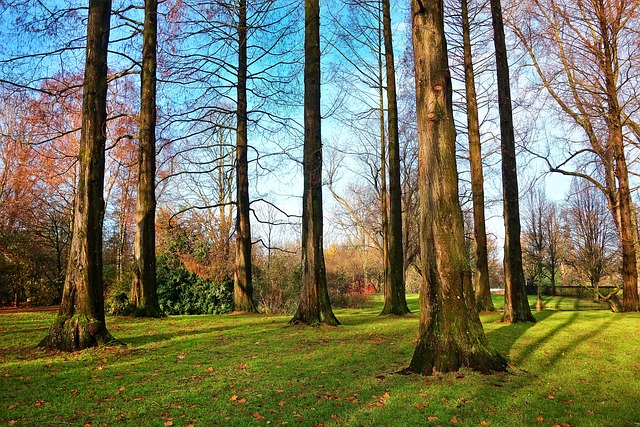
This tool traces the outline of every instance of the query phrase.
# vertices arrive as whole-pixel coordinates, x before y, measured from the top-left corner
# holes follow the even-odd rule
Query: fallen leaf
[[[483,420],[480,424],[484,426],[489,426],[489,423],[487,421]]]
[[[537,421],[542,422],[544,421],[544,418],[541,416],[537,416]]]
[[[438,419],[438,417],[436,416],[429,416],[428,419],[428,421],[437,421]]]
[[[453,424],[457,424],[458,421],[457,420],[456,416],[453,416],[450,421]]]
[[[552,395],[549,395],[548,398],[550,399],[554,399],[556,398]]]
[[[259,421],[261,421],[265,419],[266,418],[259,413],[260,412],[255,412],[253,415],[253,417],[257,419]]]
[[[234,401],[238,399],[238,396],[234,394],[234,395],[231,396],[230,400]]]
[[[281,407],[285,405],[285,402],[284,401],[280,401],[279,403],[279,407],[280,405]]]
[[[164,423],[164,426],[166,427],[170,427],[174,425],[174,424],[173,420],[169,420]]]

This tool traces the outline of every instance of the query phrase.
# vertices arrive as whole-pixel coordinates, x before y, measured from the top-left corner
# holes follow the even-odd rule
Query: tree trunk
[[[305,0],[305,20],[304,115],[304,143],[303,166],[304,184],[303,195],[302,232],[302,286],[298,309],[290,323],[295,323],[340,325],[332,310],[327,289],[323,245],[322,177],[321,113],[320,94],[320,11],[319,0]]]
[[[623,295],[622,310],[626,312],[635,311],[640,311],[640,301],[638,293],[638,278],[636,244],[636,233],[633,221],[631,195],[628,170],[625,155],[622,116],[621,109],[617,96],[618,92],[614,61],[617,61],[616,46],[611,44],[610,27],[605,17],[609,12],[603,2],[596,2],[603,43],[604,57],[603,65],[605,77],[606,95],[608,106],[607,124],[609,128],[609,142],[607,146],[612,148],[613,160],[615,164],[615,177],[618,183],[617,200],[611,201],[615,211],[617,207],[619,220],[618,227],[622,249],[622,265]]]
[[[111,0],[90,0],[88,14],[86,60],[83,91],[82,116],[82,125],[79,158],[80,169],[75,206],[73,231],[66,278],[61,305],[57,317],[40,346],[67,351],[78,350],[114,341],[105,324],[102,267],[102,239],[104,208],[103,194],[105,159],[107,76],[107,49],[109,40]]]
[[[476,91],[475,87],[472,52],[470,37],[470,27],[467,0],[461,0],[461,8],[464,60],[466,101],[467,109],[468,136],[471,176],[474,224],[475,258],[476,263],[474,273],[475,277],[474,284],[477,307],[479,311],[495,311],[491,296],[489,278],[487,240],[485,223],[484,184],[480,132]]]
[[[157,16],[158,0],[145,0],[145,18],[143,34],[143,49],[141,83],[140,132],[138,158],[138,176],[136,210],[136,231],[134,243],[134,274],[131,291],[133,315],[143,317],[162,317],[163,313],[160,308],[157,295],[155,232],[155,216],[156,208],[155,185],[156,163],[156,88]]]
[[[522,264],[522,252],[520,238],[519,192],[518,187],[514,129],[513,125],[508,62],[500,0],[491,0],[492,21],[493,25],[498,87],[498,98],[500,119],[504,215],[505,231],[504,256],[505,290],[505,311],[502,320],[508,323],[535,321],[529,305],[525,289],[525,282]]]
[[[392,296],[392,291],[390,279],[391,272],[391,261],[389,257],[389,224],[388,209],[387,186],[387,155],[386,132],[384,108],[383,60],[382,46],[383,42],[380,30],[382,25],[380,16],[379,15],[378,42],[378,50],[377,54],[378,58],[378,97],[379,103],[378,114],[380,134],[380,189],[379,187],[380,200],[382,239],[383,269],[384,273],[383,288],[385,306],[381,314],[386,314],[387,304],[390,304]]]
[[[236,177],[237,181],[236,190],[237,195],[236,240],[236,249],[234,283],[234,310],[244,312],[257,312],[253,299],[251,251],[250,209],[249,202],[248,163],[247,145],[248,141],[247,120],[247,25],[246,0],[240,0],[238,11],[239,15],[238,30],[238,71],[237,94],[237,115],[236,166]]]
[[[391,16],[389,0],[382,0],[384,46],[386,73],[388,121],[389,199],[388,236],[388,249],[389,273],[387,277],[388,282],[385,287],[385,303],[381,314],[405,315],[410,313],[406,300],[402,228],[402,200],[401,175],[397,101],[394,56],[392,38]]]
[[[422,3],[418,0],[412,0],[414,54],[415,58],[418,129],[422,281],[420,296],[420,322],[418,343],[407,371],[423,374],[452,371],[467,367],[482,372],[503,371],[508,367],[505,359],[489,347],[474,302],[474,295],[471,283],[471,273],[465,250],[462,210],[459,203],[458,176],[455,155],[455,131],[452,107],[452,88],[447,56],[443,16],[442,0]]]

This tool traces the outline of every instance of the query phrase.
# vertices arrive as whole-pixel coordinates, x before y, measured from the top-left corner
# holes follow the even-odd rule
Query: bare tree
[[[546,155],[542,156],[552,172],[585,179],[606,196],[611,214],[622,244],[622,270],[624,291],[623,310],[628,311],[639,311],[636,233],[634,225],[628,162],[634,162],[640,142],[640,125],[638,95],[640,54],[637,45],[640,12],[637,1],[629,0],[610,2],[603,0],[574,3],[566,3],[547,0],[531,0],[517,5],[513,10],[513,17],[510,22],[519,41],[539,79],[539,86],[553,101],[559,112],[555,117],[564,125],[569,125],[570,137],[558,137],[555,146],[564,143],[556,158]]]
[[[535,322],[527,298],[522,262],[522,252],[520,238],[521,231],[519,205],[519,194],[516,159],[515,140],[510,89],[509,69],[502,13],[500,0],[490,0],[496,57],[496,67],[498,87],[498,102],[500,117],[501,150],[502,158],[502,180],[505,232],[504,255],[505,285],[505,310],[502,320],[507,323],[522,322]]]
[[[319,0],[305,0],[305,60],[304,83],[305,88],[304,105],[304,147],[303,170],[304,181],[302,225],[302,286],[298,308],[290,323],[295,323],[339,325],[339,321],[333,314],[327,288],[323,246],[322,174],[321,112],[320,95],[320,7]]]
[[[143,33],[143,45],[141,75],[141,90],[140,129],[138,159],[138,181],[136,209],[136,230],[134,246],[134,275],[131,292],[131,299],[134,315],[149,317],[162,317],[157,295],[156,270],[155,219],[156,207],[155,187],[156,167],[156,111],[157,27],[158,4],[156,0],[145,0],[145,17]]]
[[[480,126],[474,71],[471,41],[471,27],[467,0],[461,0],[461,20],[463,47],[464,74],[467,116],[467,130],[469,146],[469,160],[471,172],[471,184],[473,208],[473,226],[475,249],[474,288],[479,311],[495,310],[491,297],[489,278],[488,257],[486,230],[484,192],[484,175],[483,171]]]
[[[105,154],[107,77],[107,50],[109,41],[111,6],[111,0],[92,0],[89,5],[87,28],[87,41],[82,110],[82,127],[80,147],[80,172],[78,182],[71,247],[62,301],[57,317],[40,346],[70,351],[112,342],[113,338],[107,329],[105,321],[102,270],[102,235],[104,208],[103,193]]]
[[[385,304],[381,314],[387,314],[404,315],[410,313],[406,302],[404,274],[403,249],[402,214],[401,160],[399,137],[398,112],[396,85],[396,78],[394,58],[390,7],[389,0],[382,0],[382,13],[386,76],[388,138],[389,176],[389,211],[388,250],[389,268],[388,281],[385,285]]]
[[[593,300],[597,302],[601,300],[609,301],[620,290],[617,286],[611,294],[604,295],[600,292],[599,285],[602,278],[615,272],[615,260],[619,257],[618,246],[619,242],[616,235],[614,226],[608,220],[606,201],[600,192],[594,187],[589,185],[583,180],[573,180],[571,190],[571,194],[567,207],[567,221],[571,246],[568,255],[568,262],[588,284],[582,284],[593,292]]]

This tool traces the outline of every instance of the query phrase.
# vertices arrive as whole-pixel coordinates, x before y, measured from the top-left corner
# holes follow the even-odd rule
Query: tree
[[[143,33],[143,44],[141,78],[141,97],[139,143],[138,158],[138,176],[136,210],[136,229],[134,247],[134,276],[131,291],[131,299],[134,315],[148,317],[162,317],[162,312],[158,302],[156,272],[155,223],[156,204],[155,189],[156,163],[156,105],[157,33],[157,15],[158,5],[157,0],[145,0],[145,17]]]
[[[640,11],[637,1],[629,0],[610,2],[603,0],[575,3],[566,3],[544,0],[532,0],[521,4],[515,9],[511,24],[539,79],[538,85],[550,96],[560,113],[555,116],[563,126],[569,125],[570,135],[555,138],[554,144],[564,143],[557,160],[545,155],[541,157],[546,161],[550,171],[587,180],[607,197],[608,205],[622,245],[623,311],[640,311],[640,300],[638,296],[637,246],[637,233],[634,225],[628,160],[640,142],[637,87],[640,82],[638,68],[640,57],[637,47],[637,29],[640,24]],[[526,21],[514,17],[527,16]]]
[[[401,160],[399,139],[397,98],[396,91],[396,83],[390,8],[389,0],[382,0],[382,15],[386,74],[387,103],[388,113],[387,119],[388,127],[389,187],[388,267],[389,271],[385,283],[385,303],[381,314],[387,314],[404,315],[410,313],[406,301],[405,291],[403,245],[402,218]]]
[[[111,0],[92,0],[89,4],[87,30],[86,64],[83,87],[82,126],[79,157],[80,169],[74,211],[74,219],[71,246],[62,301],[57,317],[46,336],[39,344],[44,347],[70,351],[112,342],[113,338],[107,329],[105,321],[102,270],[102,234],[104,209],[103,192],[105,155],[107,76],[107,51],[109,40]]]
[[[322,175],[321,113],[320,102],[320,11],[319,0],[305,0],[305,32],[304,109],[303,200],[302,227],[302,287],[298,309],[290,323],[296,323],[340,325],[333,313],[327,289],[323,247]]]
[[[489,347],[475,306],[470,267],[466,256],[462,212],[458,197],[458,178],[455,154],[455,128],[453,120],[452,89],[447,56],[442,1],[424,2],[412,0],[413,40],[416,70],[416,98],[418,122],[421,241],[422,283],[420,295],[421,310],[418,343],[407,371],[430,375],[434,371],[444,372],[455,371],[464,366],[483,372],[504,371],[508,365],[500,354]]]
[[[593,292],[593,299],[596,303],[601,300],[609,301],[619,290],[618,288],[608,295],[603,295],[599,289],[599,283],[604,276],[612,274],[615,270],[615,259],[619,257],[618,240],[613,226],[607,219],[607,209],[605,200],[599,191],[582,180],[578,181],[574,179],[567,209],[567,222],[569,226],[569,238],[572,245],[568,255],[568,262],[589,285],[585,286]]]
[[[495,310],[491,297],[489,278],[488,257],[485,214],[484,191],[484,178],[482,162],[482,155],[479,119],[471,41],[471,33],[468,5],[467,0],[461,0],[461,22],[463,41],[463,52],[465,92],[467,115],[467,129],[469,148],[469,158],[471,173],[471,184],[473,208],[473,219],[475,250],[474,288],[476,297],[476,302],[480,311],[491,311]]]
[[[528,282],[537,288],[537,296],[536,309],[542,310],[541,291],[541,282],[544,274],[549,237],[547,233],[548,229],[545,217],[548,213],[547,211],[548,205],[544,191],[540,186],[529,191],[526,206],[524,231],[522,234],[522,239],[524,243],[523,257],[526,261],[524,270],[528,270]]]
[[[522,264],[522,252],[520,238],[519,190],[518,186],[515,141],[510,90],[509,70],[502,14],[500,0],[490,0],[496,57],[496,67],[498,87],[498,102],[499,106],[501,142],[503,199],[505,231],[504,256],[505,284],[505,310],[502,320],[507,323],[535,321],[528,303]]]
[[[236,175],[237,183],[236,189],[237,203],[236,232],[236,250],[234,280],[234,309],[238,311],[257,312],[253,299],[252,273],[251,258],[251,239],[249,185],[247,149],[247,34],[247,9],[246,0],[240,0],[238,7],[238,64],[237,107]]]

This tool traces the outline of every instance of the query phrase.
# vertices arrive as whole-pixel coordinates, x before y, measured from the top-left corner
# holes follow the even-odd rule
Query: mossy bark
[[[481,372],[504,371],[507,366],[506,360],[490,347],[484,333],[475,304],[475,298],[471,283],[471,272],[465,248],[462,211],[459,203],[458,176],[455,155],[455,130],[453,117],[451,76],[449,72],[444,28],[442,0],[424,3],[412,0],[413,40],[416,74],[416,86],[418,129],[422,282],[420,297],[420,315],[419,338],[412,360],[406,371],[428,375],[434,372],[455,371],[464,366]]]

